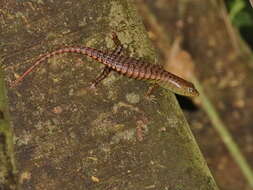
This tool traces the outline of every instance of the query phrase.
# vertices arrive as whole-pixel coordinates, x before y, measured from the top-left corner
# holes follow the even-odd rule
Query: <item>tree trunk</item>
[[[144,82],[132,80],[114,73],[99,85],[96,93],[87,89],[89,83],[101,70],[101,65],[89,59],[74,55],[64,55],[53,58],[25,78],[17,88],[9,89],[10,110],[15,136],[15,151],[20,189],[113,189],[190,189],[218,189],[202,156],[181,110],[173,93],[159,89],[154,94],[155,98],[151,100],[144,97],[149,84]],[[148,62],[157,62],[157,57],[148,38],[140,18],[132,1],[89,0],[83,1],[74,0],[70,2],[54,1],[40,1],[36,2],[24,1],[7,1],[4,5],[2,21],[2,44],[1,48],[3,63],[6,68],[8,83],[27,69],[40,54],[56,49],[66,44],[83,45],[100,49],[113,49],[113,44],[110,38],[112,31],[116,32],[123,44],[127,47],[124,54],[145,58]]]

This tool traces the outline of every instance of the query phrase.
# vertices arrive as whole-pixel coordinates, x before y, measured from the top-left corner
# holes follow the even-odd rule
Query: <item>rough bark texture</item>
[[[252,126],[253,120],[252,114],[253,110],[253,103],[252,98],[253,94],[252,55],[247,46],[244,44],[235,28],[230,25],[228,17],[221,0],[214,1],[210,0],[204,1],[200,0],[188,1],[168,0],[160,0],[154,1],[150,0],[145,2],[156,16],[157,19],[164,28],[172,43],[175,38],[179,36],[183,37],[182,48],[191,54],[196,64],[196,72],[200,81],[205,88],[205,92],[214,104],[224,123],[228,126],[231,133],[249,162],[253,167],[253,159],[252,155],[253,151],[253,130]],[[228,190],[233,190],[242,189],[247,190],[252,189],[248,185],[243,175],[223,144],[221,139],[212,126],[210,121],[206,114],[200,109],[199,111],[189,115],[188,120],[193,128],[195,134],[213,172],[216,180],[221,189]]]
[[[89,59],[74,55],[63,55],[51,59],[28,77],[15,89],[9,89],[10,109],[15,136],[15,151],[18,170],[18,181],[21,189],[99,189],[103,190],[120,189],[182,189],[186,190],[199,189],[218,189],[197,146],[184,117],[173,94],[158,90],[153,101],[144,98],[148,83],[128,79],[124,77],[113,74],[100,85],[97,92],[91,92],[86,88],[91,80],[100,72],[102,66]],[[156,57],[132,1],[107,0],[65,1],[30,1],[7,1],[2,5],[1,36],[1,48],[3,63],[8,74],[7,83],[14,79],[15,74],[24,72],[39,54],[55,49],[65,44],[85,45],[101,49],[114,47],[110,37],[111,31],[116,31],[120,39],[127,47],[125,53],[144,58],[151,62],[156,62]]]

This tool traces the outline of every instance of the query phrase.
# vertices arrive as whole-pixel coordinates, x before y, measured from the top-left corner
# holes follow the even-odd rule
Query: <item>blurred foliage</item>
[[[244,39],[248,42],[251,47],[253,48],[253,9],[250,4],[249,0],[225,0],[226,5],[227,5],[229,16],[234,26],[236,26],[239,30]]]
[[[247,0],[226,0],[226,2],[228,9],[230,18],[233,24],[239,28],[242,27],[246,26],[250,26],[253,27],[253,9],[251,6],[249,1]]]

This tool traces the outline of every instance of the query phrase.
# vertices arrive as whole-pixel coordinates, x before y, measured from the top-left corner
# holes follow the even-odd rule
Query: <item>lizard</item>
[[[56,55],[67,53],[75,53],[84,55],[90,57],[95,60],[105,65],[105,66],[101,74],[92,82],[91,87],[94,88],[113,71],[115,71],[130,78],[141,80],[149,81],[156,84],[177,94],[185,96],[193,97],[199,95],[199,93],[192,83],[187,81],[182,78],[167,71],[161,66],[149,63],[135,58],[122,55],[123,46],[115,33],[112,34],[112,39],[116,46],[115,50],[111,52],[106,52],[95,49],[96,48],[84,47],[70,46],[66,47],[41,55],[30,68],[26,70],[23,74],[14,81],[11,86],[14,87],[20,82],[30,73],[38,66],[46,60]]]

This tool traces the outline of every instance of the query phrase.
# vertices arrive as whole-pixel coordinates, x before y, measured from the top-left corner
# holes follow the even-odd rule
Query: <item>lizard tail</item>
[[[30,73],[41,64],[46,60],[56,55],[67,53],[76,53],[83,54],[96,59],[99,59],[102,52],[101,52],[98,50],[92,48],[86,47],[65,47],[46,54],[41,55],[29,69],[28,69],[19,77],[13,82],[11,84],[11,88],[16,87],[18,84],[20,82]]]

